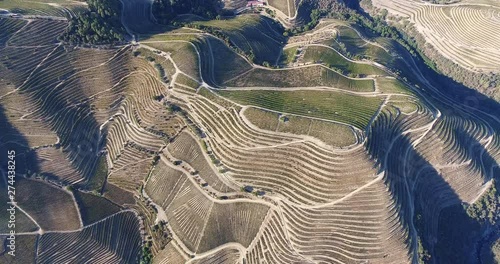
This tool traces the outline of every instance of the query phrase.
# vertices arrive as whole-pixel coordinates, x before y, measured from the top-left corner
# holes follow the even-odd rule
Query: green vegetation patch
[[[384,71],[374,66],[368,64],[362,63],[355,63],[347,60],[336,51],[331,48],[326,47],[322,46],[309,46],[306,50],[304,56],[304,62],[323,63],[328,67],[340,72],[345,75],[348,75],[354,77],[370,75],[387,75]]]
[[[164,42],[154,42],[146,43],[146,45],[155,49],[170,53],[173,53],[178,51],[178,50],[183,48],[186,43],[183,41],[172,41],[168,40]],[[157,35],[152,37],[154,38],[157,36],[161,37],[164,36],[169,36],[167,35]]]
[[[364,92],[369,92],[374,91],[374,82],[370,79],[351,79],[320,65],[310,66],[290,69],[270,70],[260,68],[256,68],[241,76],[225,83],[225,85],[235,87],[314,87],[318,86],[323,87],[331,87],[353,91]]]
[[[94,175],[89,181],[85,187],[89,190],[94,190],[100,192],[107,177],[108,172],[108,168],[105,154],[99,158],[97,167]]]
[[[467,207],[466,211],[469,216],[474,219],[482,223],[488,222],[492,225],[495,225],[500,219],[500,196],[497,189],[498,188],[498,184],[496,180],[493,180],[492,185],[485,194],[483,194],[479,200]]]
[[[352,130],[349,126],[328,121],[319,120],[307,117],[303,117],[291,115],[282,115],[278,113],[252,107],[247,107],[243,113],[248,120],[253,124],[258,127],[265,130],[291,133],[301,135],[308,135],[316,138],[327,144],[338,147],[347,146],[356,143],[356,139]]]
[[[376,78],[376,81],[378,89],[383,93],[392,93],[409,94],[413,94],[413,92],[402,82],[394,78],[393,78],[379,77],[381,78]]]
[[[337,50],[342,52],[345,56],[356,60],[363,59],[367,59],[381,64],[388,68],[391,71],[399,75],[405,80],[409,80],[415,83],[419,82],[412,69],[411,70],[404,60],[413,60],[412,54],[415,54],[412,49],[400,40],[382,37],[372,38],[366,41],[366,37],[362,37],[357,33],[361,32],[366,34],[371,32],[363,28],[357,27],[356,29],[346,26],[337,26],[338,38],[324,41],[323,44],[331,46]]]
[[[366,127],[382,102],[383,98],[377,97],[367,97],[348,94],[332,91],[314,91],[310,90],[294,91],[247,90],[234,91],[222,90],[216,92],[221,95],[240,104],[247,105],[251,105],[266,108],[275,111],[325,119],[347,123],[362,129]]]
[[[202,1],[194,0],[154,0],[153,2],[152,11],[155,17],[158,22],[163,24],[167,24],[171,23],[173,19],[182,14],[192,14],[206,18],[213,19],[217,17],[219,5],[220,4],[219,0],[206,0]]]
[[[63,41],[73,44],[109,44],[124,41],[126,33],[125,29],[121,23],[121,19],[120,15],[121,11],[121,4],[119,0],[87,0],[89,10],[87,12],[83,12],[71,19],[69,26],[60,38]]]
[[[296,56],[298,52],[298,47],[289,47],[291,48],[284,49],[281,58],[281,64],[290,64],[294,62],[295,62]]]

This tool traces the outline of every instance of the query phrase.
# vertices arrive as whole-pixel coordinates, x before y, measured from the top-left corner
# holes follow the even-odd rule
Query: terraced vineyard
[[[447,58],[460,65],[466,68],[477,71],[498,71],[498,66],[500,62],[500,55],[498,51],[497,44],[500,40],[497,30],[500,26],[499,22],[500,8],[496,2],[491,5],[487,5],[471,3],[448,5],[433,5],[413,0],[407,1],[381,0],[374,0],[373,5],[377,7],[386,9],[390,13],[401,17],[413,23],[420,34],[422,34],[426,41]]]
[[[36,0],[27,2],[22,0],[3,0],[0,4],[0,9],[8,10],[13,13],[17,13],[30,16],[41,16],[52,17],[57,19],[71,16],[72,15],[80,10],[85,8],[85,4],[79,1],[59,0],[50,1],[42,0]]]
[[[241,104],[256,106],[279,112],[282,112],[342,122],[363,129],[367,126],[370,120],[382,103],[382,98],[356,96],[335,92],[307,90],[297,91],[261,91],[257,90],[251,91],[221,91],[217,93],[222,96]]]
[[[188,15],[176,18],[186,24],[164,27],[153,21],[150,1],[123,1],[122,20],[132,43],[95,47],[72,46],[57,40],[68,24],[64,16],[76,14],[67,1],[38,1],[31,7],[13,0],[0,1],[0,9],[16,6],[25,14],[0,16],[0,148],[2,164],[7,164],[7,151],[16,150],[16,182],[11,184],[7,176],[0,183],[1,211],[10,209],[8,188],[15,187],[16,257],[6,254],[8,247],[0,254],[0,263],[252,263],[471,263],[479,258],[491,260],[497,247],[494,230],[498,230],[500,166],[500,104],[437,74],[392,39],[368,36],[346,21],[323,19],[314,30],[286,38],[278,21],[295,16],[296,1],[268,1],[277,18],[250,13],[211,21]],[[419,4],[414,11],[422,15],[425,8],[443,8],[452,18],[459,5],[441,6]],[[7,246],[11,229],[0,224],[0,240]],[[471,40],[470,45],[493,45],[494,35],[490,41]],[[493,53],[484,63],[498,66]],[[9,221],[10,215],[0,214],[1,223]],[[242,4],[232,0],[236,10]],[[9,175],[2,165],[1,175]],[[392,5],[409,5],[409,1]],[[446,27],[434,35],[444,34]]]

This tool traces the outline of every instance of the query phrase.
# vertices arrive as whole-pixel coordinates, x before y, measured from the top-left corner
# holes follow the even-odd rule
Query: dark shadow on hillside
[[[100,152],[105,144],[105,136],[101,135],[98,124],[93,116],[90,105],[84,104],[77,107],[71,105],[64,97],[61,90],[58,89],[52,93],[51,97],[44,100],[38,105],[41,116],[49,123],[60,139],[59,145],[74,168],[87,180],[91,178],[95,171]],[[34,102],[40,98],[36,95],[31,95]]]
[[[5,186],[5,181],[7,174],[7,169],[9,157],[8,151],[14,150],[15,154],[15,172],[18,177],[24,174],[39,172],[39,169],[35,153],[31,151],[27,140],[9,121],[6,116],[4,107],[0,104],[0,161],[3,178],[1,182],[1,186]]]
[[[121,0],[123,6],[122,13],[122,22],[125,27],[134,34],[149,34],[164,33],[169,31],[174,28],[156,23],[155,19],[152,13],[152,1],[146,0]]]
[[[378,37],[377,33],[359,25],[351,25],[366,39],[383,44],[394,55],[390,58],[385,58],[378,56],[380,58],[369,58],[380,63],[389,68],[393,72],[399,72],[399,77],[406,79],[409,83],[420,86],[417,89],[424,97],[429,98],[443,111],[449,110],[454,111],[454,107],[460,107],[473,114],[475,114],[479,111],[500,117],[500,104],[495,100],[448,77],[435,71],[427,65],[422,57],[417,52],[413,55],[397,41],[389,38]],[[353,9],[367,17],[370,17],[359,8],[359,0],[347,1],[347,5],[354,6]],[[423,82],[419,77],[423,78],[431,84],[435,89],[428,87],[427,83]],[[487,117],[487,121],[492,121],[491,117]],[[498,120],[495,127],[499,126]],[[356,52],[353,49],[351,53]]]
[[[26,94],[37,111],[35,115],[43,120],[41,121],[49,125],[59,138],[59,142],[55,147],[61,149],[73,168],[81,174],[84,180],[88,180],[94,175],[99,157],[101,151],[105,145],[106,137],[105,133],[101,133],[100,126],[96,120],[93,113],[93,109],[83,91],[78,79],[67,79],[76,72],[70,63],[70,59],[67,52],[61,48],[54,54],[38,69],[33,72],[29,80],[21,87],[20,92]],[[47,174],[46,177],[53,178],[60,175]]]
[[[496,161],[488,152],[479,141],[468,133],[461,127],[456,127],[452,131],[452,133],[457,139],[456,143],[460,151],[464,153],[464,158],[471,161],[471,164],[475,170],[479,170],[483,176],[487,180],[495,176],[492,169],[498,165]],[[497,177],[500,177],[498,174]]]
[[[221,13],[224,4],[222,0],[201,1],[181,0],[183,1],[157,0],[121,0],[123,6],[122,13],[122,23],[130,32],[136,35],[142,35],[165,33],[176,28],[170,25],[174,22],[189,22],[195,20],[205,20],[204,16],[210,17],[215,20],[216,15],[215,10]],[[154,14],[160,15],[157,19]],[[152,10],[156,8],[159,10]]]
[[[425,97],[431,98],[436,105],[441,106],[443,111],[455,111],[457,107],[471,114],[476,114],[488,121],[497,131],[500,124],[489,116],[485,115],[485,113],[498,117],[500,117],[500,104],[493,99],[475,90],[465,86],[444,75],[437,73],[426,65],[423,60],[417,57],[415,60],[418,68],[427,81],[434,86],[437,90],[425,88],[426,89],[419,89]],[[423,84],[419,87],[426,87]],[[407,57],[412,55],[406,54]]]
[[[412,145],[412,139],[407,135],[401,134],[404,130],[404,121],[389,114],[382,114],[374,123],[371,129],[366,146],[369,153],[380,165],[380,170],[385,172],[385,182],[398,206],[400,214],[400,219],[404,226],[410,230],[410,239],[406,242],[413,247],[418,247],[418,239],[411,233],[412,227],[414,227],[424,247],[430,251],[431,258],[429,263],[474,263],[475,254],[474,250],[469,250],[475,247],[483,230],[481,225],[475,220],[469,217],[461,205],[461,200],[453,189],[443,178],[440,174]],[[473,147],[474,153],[483,150],[481,145],[470,139],[466,142]],[[488,153],[484,152],[483,161],[491,163],[493,157],[488,157]]]
[[[6,116],[4,107],[0,103],[0,178],[0,226],[1,233],[9,233],[10,229],[7,224],[10,219],[10,215],[7,210],[11,205],[7,203],[10,201],[8,190],[14,191],[16,190],[6,186],[18,187],[18,183],[25,174],[36,173],[40,170],[37,162],[36,153],[29,148],[28,141],[22,133],[10,123]],[[21,211],[17,210],[15,214],[17,227],[16,232],[25,231],[36,231],[36,226]],[[15,177],[7,177],[13,175],[8,173],[8,166],[16,165],[13,169]],[[14,161],[16,164],[9,164],[8,161]],[[15,153],[8,153],[13,150]],[[15,181],[12,185],[10,181]],[[14,155],[9,158],[10,154]]]
[[[454,263],[478,263],[480,257],[482,247],[490,243],[488,240],[490,234],[495,228],[488,223],[488,219],[482,222],[470,217],[463,205],[455,205],[444,209],[440,214],[438,228],[438,234],[435,247],[436,263],[446,263],[450,261],[454,261]],[[485,183],[493,178],[495,179],[496,187],[498,190],[498,182],[500,179],[500,175],[494,173],[494,168],[499,165],[478,140],[472,136],[461,127],[457,127],[451,132],[456,138],[456,143],[460,152],[464,153],[465,160],[471,160],[470,168],[480,172]],[[483,260],[487,263],[493,263],[492,256],[483,256]],[[471,254],[466,258],[455,258],[465,253]],[[498,223],[496,229],[499,229]]]

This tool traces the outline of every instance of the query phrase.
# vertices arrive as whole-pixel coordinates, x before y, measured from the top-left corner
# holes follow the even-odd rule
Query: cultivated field
[[[348,124],[364,129],[381,104],[383,98],[356,96],[340,92],[309,90],[286,91],[274,90],[240,90],[236,91],[220,90],[218,94],[243,105],[257,106],[279,112],[294,114],[342,122]]]
[[[27,16],[40,16],[61,18],[68,17],[85,8],[86,4],[82,2],[78,1],[62,0],[34,0],[29,2],[21,0],[4,0],[0,2],[0,9],[10,10],[10,12]]]
[[[136,216],[130,212],[123,212],[112,216],[90,226],[83,228],[82,230],[68,233],[48,233],[43,235],[39,238],[37,252],[37,263],[62,263],[69,262],[76,258],[90,260],[96,263],[100,263],[109,261],[113,263],[133,263],[137,260],[141,241],[141,237],[139,231],[139,222]]]
[[[21,180],[16,187],[18,196],[17,202],[20,208],[21,208],[36,221],[40,228],[46,231],[62,231],[78,229],[81,226],[79,213],[72,195],[60,189],[51,186],[43,182],[31,180]]]
[[[338,53],[337,51],[330,47],[317,45],[319,46],[308,46],[306,50],[303,58],[304,62],[317,62],[324,63],[328,67],[337,69],[344,73],[358,76],[377,75],[387,75],[384,71],[376,67],[369,64],[357,63],[349,61]]]
[[[299,68],[278,70],[271,70],[259,68],[254,69],[242,75],[237,78],[224,83],[230,87],[279,87],[283,88],[288,87],[330,87],[347,90],[363,92],[369,92],[374,90],[374,84],[372,79],[354,79],[348,78],[334,71],[323,66],[315,65],[310,66],[304,66]]]
[[[472,3],[461,3],[449,5],[434,5],[414,0],[406,1],[382,0],[374,0],[372,4],[376,7],[388,10],[391,15],[398,16],[413,23],[420,34],[422,34],[426,41],[442,54],[442,55],[465,68],[477,71],[498,71],[498,66],[500,63],[500,54],[497,47],[497,43],[500,42],[500,37],[497,31],[500,26],[500,7],[497,5],[486,5],[474,2]]]

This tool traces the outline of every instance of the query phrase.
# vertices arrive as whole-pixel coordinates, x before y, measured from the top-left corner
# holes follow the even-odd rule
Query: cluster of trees
[[[162,24],[170,24],[175,17],[180,14],[194,14],[208,19],[212,19],[216,18],[219,12],[222,8],[223,4],[221,0],[154,0],[153,5],[153,14],[158,22]]]
[[[194,28],[211,34],[215,36],[224,42],[224,44],[230,48],[235,52],[246,57],[246,58],[255,63],[255,55],[251,49],[244,51],[239,48],[231,42],[230,37],[221,30],[217,28],[203,25],[195,23],[188,23],[184,25],[190,28]]]
[[[430,262],[432,258],[430,254],[427,249],[424,248],[422,241],[420,237],[417,238],[417,243],[418,263],[421,264],[429,263]]]
[[[143,247],[142,250],[141,255],[140,264],[148,264],[152,263],[153,257],[153,253],[152,255],[151,248],[152,244],[151,241],[147,241]]]
[[[396,41],[407,50],[413,56],[420,55],[428,66],[435,69],[435,66],[433,62],[427,58],[424,54],[420,52],[414,39],[403,32],[399,31],[396,27],[388,25],[385,21],[387,14],[387,10],[383,10],[375,16],[366,16],[354,10],[348,10],[347,12],[341,13],[330,13],[330,16],[339,19],[348,21],[357,25],[365,29],[370,31],[374,34],[384,37],[390,38]]]
[[[88,10],[71,19],[69,26],[59,40],[72,44],[89,44],[94,45],[111,44],[124,41],[126,32],[120,20],[121,3],[117,0],[87,0],[88,6]]]
[[[305,24],[304,25],[288,29],[287,28],[283,34],[286,37],[295,35],[308,31],[316,26],[319,22],[320,18],[326,14],[326,11],[321,9],[313,9],[310,14],[310,21]]]
[[[424,229],[426,224],[422,215],[422,207],[420,203],[415,203],[414,212],[413,222],[416,230],[417,232],[417,246],[418,262],[419,264],[423,264],[430,263],[432,257],[429,251],[428,250],[429,246],[427,242],[422,235],[424,233]]]
[[[488,223],[494,226],[500,219],[500,195],[497,190],[496,181],[494,181],[488,192],[483,195],[480,200],[473,204],[467,207],[466,213],[472,218],[477,220],[481,223]]]

